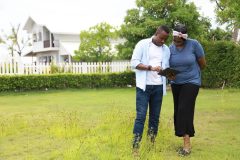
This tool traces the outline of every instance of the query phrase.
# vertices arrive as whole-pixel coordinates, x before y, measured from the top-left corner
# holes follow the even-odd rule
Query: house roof
[[[32,51],[26,52],[24,56],[27,57],[32,57],[36,56],[36,53],[31,50]]]
[[[73,26],[69,24],[69,26],[63,25],[66,27],[60,27],[66,22],[62,21],[60,22],[56,19],[49,21],[43,19],[37,18],[28,17],[24,25],[23,30],[25,30],[29,33],[31,33],[31,30],[34,24],[36,24],[40,26],[45,26],[51,33],[62,34],[78,34],[80,33],[80,29],[76,29],[76,27],[70,27]]]
[[[32,48],[28,50],[28,51],[23,54],[23,56],[29,57],[30,55],[30,57],[38,55],[36,54],[39,53],[45,53],[55,51],[59,51],[59,48],[55,48],[57,47],[53,48],[43,48],[43,49],[38,51],[34,51]]]
[[[57,17],[52,17],[49,15],[51,17],[46,18],[34,16],[29,16],[26,21],[23,28],[25,30],[29,33],[31,32],[31,28],[33,24],[37,24],[41,26],[45,26],[50,32],[58,34],[81,34],[79,33],[83,30],[87,30],[89,27],[94,26],[100,22],[93,22],[89,20],[84,20],[83,17],[81,22],[77,20],[73,22],[71,19],[71,16],[69,19],[65,19]],[[83,22],[85,23],[80,23]]]
[[[61,42],[60,40],[60,44],[59,48],[46,48],[44,51],[44,49],[40,51],[36,51],[38,52],[32,50],[32,49],[29,50],[23,55],[27,57],[32,57],[36,56],[37,53],[41,52],[41,53],[45,52],[54,51],[59,51],[57,50],[61,51],[58,53],[61,55],[69,55],[74,56],[75,54],[75,50],[78,50],[79,46],[79,42]]]

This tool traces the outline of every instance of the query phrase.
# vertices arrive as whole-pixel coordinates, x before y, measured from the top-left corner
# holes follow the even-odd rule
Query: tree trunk
[[[235,24],[233,29],[232,36],[232,40],[235,42],[237,42],[238,38],[238,35],[239,29]]]

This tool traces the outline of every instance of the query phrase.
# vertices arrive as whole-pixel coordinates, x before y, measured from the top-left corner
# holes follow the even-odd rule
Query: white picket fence
[[[121,72],[125,71],[130,70],[130,62],[128,61],[123,61],[121,62],[92,62],[66,63],[62,63],[57,65],[46,63],[48,64],[25,64],[18,62],[0,62],[0,75],[15,75],[22,74],[26,75],[35,74],[42,74],[63,73],[74,73],[78,74],[83,73],[98,73],[117,72]]]

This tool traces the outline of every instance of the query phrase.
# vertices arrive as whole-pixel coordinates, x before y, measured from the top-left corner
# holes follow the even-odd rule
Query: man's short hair
[[[164,31],[169,34],[170,32],[170,31],[169,27],[165,25],[160,25],[162,26],[159,26],[156,32],[156,34],[162,32],[160,31]]]

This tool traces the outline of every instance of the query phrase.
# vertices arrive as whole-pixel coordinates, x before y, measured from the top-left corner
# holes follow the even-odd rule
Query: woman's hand
[[[198,63],[201,70],[203,70],[206,66],[206,62],[205,57],[202,57],[198,59]]]
[[[174,80],[176,77],[176,75],[174,74],[167,74],[166,77],[170,80]]]

